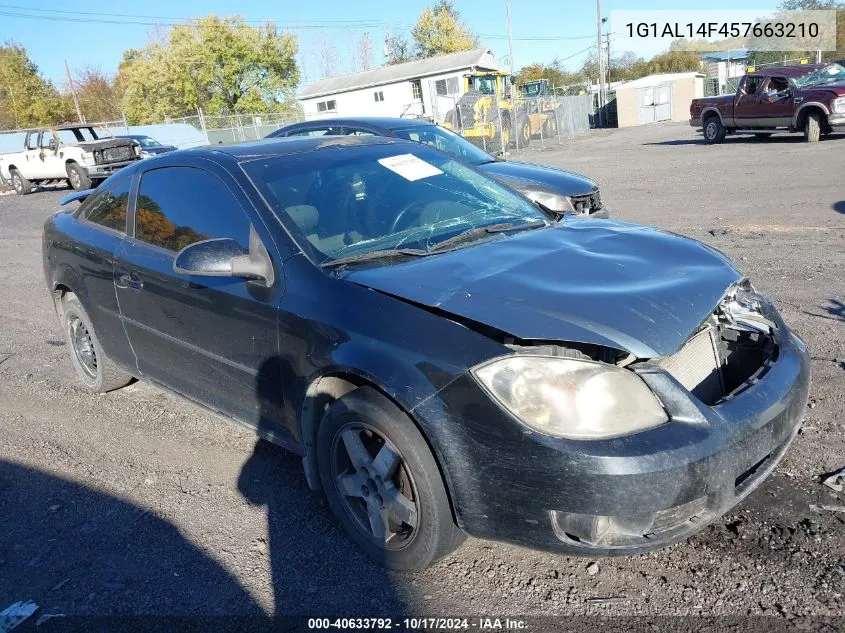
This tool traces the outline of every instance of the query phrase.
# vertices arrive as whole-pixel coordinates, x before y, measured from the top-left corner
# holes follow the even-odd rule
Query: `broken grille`
[[[134,152],[132,146],[120,146],[109,148],[103,150],[103,162],[114,162],[126,160],[130,160],[134,156]]]
[[[679,351],[660,360],[658,364],[694,395],[705,404],[712,405],[726,397],[743,389],[764,371],[777,356],[777,347],[770,334],[735,329],[722,324],[709,324],[689,339]]]
[[[589,194],[580,196],[572,196],[571,201],[575,212],[584,214],[593,213],[602,209],[603,205],[600,193],[598,190]]]

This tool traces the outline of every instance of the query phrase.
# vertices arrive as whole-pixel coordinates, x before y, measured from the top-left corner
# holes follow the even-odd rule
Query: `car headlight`
[[[142,159],[151,157],[155,154],[141,150],[140,152],[140,156]]]
[[[542,356],[514,355],[497,359],[473,369],[472,374],[495,400],[523,424],[533,430],[556,437],[583,440],[607,439],[635,433],[664,424],[669,420],[659,400],[642,380],[630,370],[592,361]]]
[[[81,161],[84,163],[94,163],[95,161],[94,153],[92,152],[83,152],[81,155]]]
[[[832,111],[836,113],[845,113],[845,97],[840,97],[832,101]]]
[[[553,192],[540,189],[523,189],[522,192],[527,198],[544,206],[558,213],[569,213],[574,212],[574,208],[569,197]]]
[[[136,144],[135,143],[133,148],[136,157],[141,157],[143,153],[140,147],[140,145]]]

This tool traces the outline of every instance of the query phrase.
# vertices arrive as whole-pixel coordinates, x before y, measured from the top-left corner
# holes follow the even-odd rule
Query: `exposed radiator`
[[[724,383],[720,368],[721,364],[715,339],[716,333],[714,328],[709,327],[692,336],[678,352],[663,359],[659,363],[665,370],[706,404],[715,402],[725,395]]]

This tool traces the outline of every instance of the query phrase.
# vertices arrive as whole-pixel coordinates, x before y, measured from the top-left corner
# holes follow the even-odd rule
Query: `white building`
[[[359,116],[422,117],[440,121],[447,111],[455,107],[455,103],[464,91],[463,75],[477,71],[499,70],[499,66],[490,49],[480,48],[394,65],[384,66],[373,70],[320,80],[305,87],[298,96],[306,118],[318,118],[322,116],[354,117]]]

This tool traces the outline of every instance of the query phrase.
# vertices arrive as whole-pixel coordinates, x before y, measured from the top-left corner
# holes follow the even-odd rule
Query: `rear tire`
[[[527,148],[530,144],[531,140],[531,127],[529,119],[527,117],[517,120],[516,135],[512,140],[512,143],[519,149]]]
[[[805,121],[804,130],[804,137],[807,142],[818,142],[820,137],[821,129],[821,116],[815,112],[809,113]]]
[[[62,326],[74,369],[78,377],[87,389],[96,393],[105,393],[125,386],[133,380],[132,376],[123,371],[105,354],[89,317],[75,294],[69,293],[62,297]]]
[[[92,185],[92,181],[87,174],[78,164],[72,162],[67,164],[66,169],[68,180],[74,190],[79,191],[90,189]]]
[[[10,174],[13,188],[18,195],[28,195],[33,189],[33,184],[27,179],[16,169],[11,169]]]
[[[334,402],[325,414],[317,433],[317,461],[321,482],[331,509],[351,539],[375,561],[390,569],[401,571],[416,571],[426,568],[458,547],[467,537],[454,522],[447,493],[437,464],[426,441],[416,426],[401,409],[372,388],[360,387]]]
[[[707,144],[715,144],[723,142],[726,135],[726,130],[718,116],[711,116],[704,121],[704,139]]]

